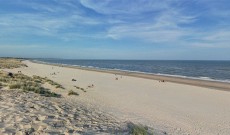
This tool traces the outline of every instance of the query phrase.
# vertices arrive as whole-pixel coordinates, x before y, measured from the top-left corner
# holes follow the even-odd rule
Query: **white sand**
[[[61,84],[68,89],[68,90],[58,90],[57,92],[66,95],[70,89],[77,91],[81,95],[74,98],[65,97],[69,100],[73,102],[79,102],[92,106],[98,107],[124,120],[129,120],[146,124],[165,131],[170,134],[226,134],[230,134],[230,92],[213,89],[181,84],[171,83],[168,82],[164,83],[159,83],[158,81],[126,76],[117,76],[113,74],[104,73],[70,68],[39,64],[26,61],[24,62],[29,66],[28,68],[14,69],[14,71],[21,70],[23,74],[32,75],[38,75],[43,77],[47,77]],[[84,88],[91,84],[95,84],[93,88],[86,89],[87,93],[72,87],[75,85]],[[56,75],[49,75],[55,71]],[[76,82],[71,81],[73,78],[77,80]],[[116,76],[119,79],[115,81]]]

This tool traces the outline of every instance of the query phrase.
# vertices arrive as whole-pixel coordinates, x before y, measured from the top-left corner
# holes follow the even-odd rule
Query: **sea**
[[[137,72],[139,73],[150,74],[168,76],[172,76],[184,78],[189,78],[194,79],[214,81],[230,83],[230,61],[215,61],[193,60],[87,60],[65,59],[33,59],[36,61],[41,61],[39,62],[67,65],[82,67],[94,68],[98,69],[107,70],[118,70],[130,72]]]

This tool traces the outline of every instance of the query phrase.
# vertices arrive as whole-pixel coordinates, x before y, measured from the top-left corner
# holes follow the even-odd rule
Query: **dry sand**
[[[0,90],[0,127],[0,134],[3,135],[30,135],[44,135],[49,134],[56,135],[65,134],[63,135],[76,134],[97,134],[120,133],[125,134],[127,133],[124,129],[121,123],[114,119],[110,116],[105,115],[101,112],[97,110],[90,108],[86,108],[78,104],[70,103],[63,98],[51,98],[43,97],[37,94],[31,92],[27,93],[17,90]]]
[[[86,106],[95,107],[113,115],[124,121],[128,120],[141,123],[156,128],[160,130],[165,131],[169,134],[230,134],[230,92],[226,91],[222,91],[213,87],[209,88],[202,87],[168,82],[163,83],[156,80],[147,79],[122,75],[116,75],[109,73],[98,72],[71,68],[33,63],[29,61],[25,61],[23,62],[29,66],[18,69],[8,70],[17,72],[19,69],[23,73],[30,76],[34,75],[38,75],[42,77],[47,77],[61,84],[66,88],[78,92],[81,96],[68,98],[67,94],[68,90],[56,90],[55,92],[59,93],[65,96],[67,101],[68,100],[73,103],[76,102],[84,104]],[[76,89],[74,86],[85,88],[86,92]],[[93,84],[93,87],[88,88],[88,86]],[[78,81],[72,81],[72,79],[76,79]],[[227,86],[225,90],[228,90],[228,83]],[[55,76],[50,74],[55,73]]]

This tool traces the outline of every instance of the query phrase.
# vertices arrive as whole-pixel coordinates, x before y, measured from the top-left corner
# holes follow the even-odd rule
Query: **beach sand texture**
[[[47,65],[35,63],[28,61],[24,61],[24,63],[29,66],[17,69],[6,69],[6,71],[17,72],[19,69],[24,74],[31,76],[34,75],[38,75],[42,77],[47,77],[59,83],[67,89],[63,90],[58,89],[54,91],[63,95],[65,99],[73,103],[76,102],[83,104],[85,106],[94,107],[102,110],[117,117],[122,121],[126,121],[128,120],[141,123],[153,127],[171,134],[226,134],[230,134],[230,92],[212,88],[208,88],[169,82],[160,82],[157,80],[146,79],[122,75],[84,70],[70,68],[58,66]],[[68,90],[72,90],[78,92],[80,96],[68,96]],[[73,86],[84,88],[85,92]],[[76,81],[72,81],[72,79],[76,79]]]
[[[21,91],[9,90],[1,90],[0,93],[0,113],[1,111],[0,120],[1,118],[0,127],[0,134],[15,134],[19,135],[30,134],[50,134],[54,135],[63,134],[67,135],[70,134],[106,134],[107,132],[112,133],[125,133],[123,127],[118,121],[114,119],[110,116],[105,115],[101,112],[97,110],[92,109],[83,107],[78,104],[74,104],[67,102],[63,99],[57,98],[51,98],[43,97],[31,92],[27,93]]]

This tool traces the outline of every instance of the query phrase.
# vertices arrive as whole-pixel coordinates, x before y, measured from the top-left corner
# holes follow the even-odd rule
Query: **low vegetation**
[[[75,88],[83,91],[84,92],[85,92],[87,91],[83,88],[76,86],[74,86]]]
[[[144,126],[140,124],[129,123],[128,126],[130,130],[130,134],[135,135],[153,135],[153,133],[148,132],[148,127],[146,126]]]
[[[14,84],[10,84],[9,87],[11,89],[19,89],[25,84],[16,83]]]
[[[43,87],[42,86],[43,82],[40,82],[35,79],[32,77],[27,76],[23,74],[13,74],[13,77],[8,76],[8,73],[6,72],[0,71],[0,81],[1,85],[6,87],[7,85],[9,88],[10,89],[18,89],[22,90],[26,92],[32,92],[37,93],[43,96],[50,97],[60,97],[60,95],[50,91],[50,90]]]
[[[30,92],[28,91],[34,92],[40,94],[44,96],[51,97],[60,97],[60,95],[50,91],[50,90],[43,87],[41,86],[46,82],[56,87],[56,88],[60,88],[64,89],[61,85],[53,81],[48,79],[49,78],[44,78],[37,76],[30,77],[20,73],[16,74],[0,71],[0,87],[9,87],[9,89],[18,89],[22,90],[26,92]],[[20,59],[6,58],[0,58],[0,69],[10,69],[22,67],[27,67],[27,65],[23,64]]]
[[[0,58],[0,69],[10,69],[22,67],[26,67],[26,65],[21,62],[23,60],[11,58]]]
[[[87,91],[83,88],[80,88],[80,91],[81,89],[84,93],[85,92]]]
[[[55,82],[51,80],[46,77],[44,78],[39,76],[35,76],[34,74],[33,78],[34,78],[36,82],[45,83],[47,82],[48,83],[51,85],[57,87],[55,88],[65,89],[62,85]]]
[[[78,95],[76,96],[80,95],[78,93],[73,91],[74,90],[70,90],[68,93],[68,95]]]

